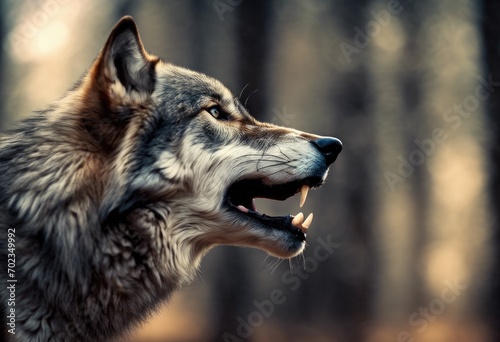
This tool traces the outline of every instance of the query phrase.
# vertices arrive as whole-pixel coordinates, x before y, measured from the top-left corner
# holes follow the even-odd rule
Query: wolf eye
[[[219,106],[213,106],[209,108],[207,110],[213,117],[217,119],[221,118],[222,115],[221,110]]]
[[[205,110],[212,115],[215,119],[220,120],[230,120],[230,118],[229,114],[225,113],[218,104],[213,106]]]

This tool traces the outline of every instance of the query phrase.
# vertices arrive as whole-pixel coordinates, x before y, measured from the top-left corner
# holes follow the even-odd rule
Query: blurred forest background
[[[167,61],[217,77],[244,100],[256,118],[319,134],[335,136],[343,141],[344,149],[331,171],[327,185],[311,193],[304,211],[316,213],[304,257],[280,263],[261,251],[221,246],[209,253],[195,282],[174,295],[173,300],[125,341],[159,341],[358,342],[499,342],[500,300],[500,2],[493,0],[398,0],[267,1],[263,0],[87,1],[49,0],[0,2],[0,126],[2,130],[61,96],[81,76],[95,58],[116,21],[126,13],[135,17],[146,49]],[[297,212],[298,198],[281,203],[260,202],[261,210],[272,214]],[[282,293],[279,302],[273,303],[276,293]]]

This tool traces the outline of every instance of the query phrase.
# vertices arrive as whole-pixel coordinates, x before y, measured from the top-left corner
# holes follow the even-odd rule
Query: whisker
[[[260,168],[259,168],[257,164],[257,171],[260,171],[267,168],[272,167],[283,165],[286,165],[291,162],[281,162],[277,163],[264,166]]]
[[[238,167],[246,164],[255,163],[256,161],[257,167],[257,171],[259,170],[258,166],[259,162],[254,160],[244,160],[234,165],[233,168],[237,168]],[[273,163],[275,163],[270,166],[275,166],[288,163],[290,162],[279,161],[270,159],[268,160],[263,160],[266,162]]]
[[[279,150],[281,154],[283,154],[286,158],[290,160],[291,158],[289,157],[283,152],[278,144],[274,143]]]
[[[286,166],[288,167],[283,168],[272,173],[261,177],[256,179],[263,179],[265,178],[273,175],[280,172],[284,172],[286,169],[290,168],[290,166]]]
[[[273,274],[283,261],[285,259],[278,259],[278,261],[274,268],[271,272],[271,274]]]
[[[240,93],[238,97],[241,101],[241,97],[244,91],[247,87],[249,85],[249,81],[243,88]]]
[[[266,157],[279,159],[283,160],[287,160],[287,158],[284,158],[280,156],[273,155],[269,155],[253,154],[249,154],[245,155],[236,157],[235,160],[242,159],[246,159],[249,157],[257,157],[262,158],[266,156]]]
[[[272,159],[263,159],[265,160],[259,159],[253,159],[240,161],[239,164],[246,162],[249,163],[253,162],[258,163],[261,161],[268,162],[276,162],[285,163],[289,163],[289,161],[282,160],[274,158],[275,159],[270,158]]]
[[[263,155],[265,156],[258,154],[247,154],[249,155],[244,155],[236,157],[234,160],[235,162],[239,162],[241,159],[242,161],[252,163],[250,162],[255,162],[258,164],[261,160],[269,162],[275,161],[278,162],[286,162],[289,160],[278,155]]]
[[[268,253],[264,259],[261,264],[264,264],[270,255]]]
[[[243,159],[243,160],[248,161],[255,161],[257,162],[262,159],[262,157],[250,156],[245,156],[239,157],[233,160],[237,161]],[[266,158],[268,160],[275,160],[284,161],[282,162],[288,161],[288,160],[282,157],[270,155],[268,155],[263,158]]]
[[[255,90],[249,95],[245,101],[244,106],[247,107],[247,103],[250,98],[254,93],[258,91],[258,89]]]
[[[271,271],[271,269],[273,269],[279,261],[279,259],[273,259],[275,260],[271,260],[269,264],[266,268],[266,271]]]
[[[265,169],[269,167],[272,167],[280,165],[287,165],[291,163],[293,161],[288,161],[284,162],[280,161],[279,163],[277,162],[276,164],[272,164],[261,167],[260,170]]]

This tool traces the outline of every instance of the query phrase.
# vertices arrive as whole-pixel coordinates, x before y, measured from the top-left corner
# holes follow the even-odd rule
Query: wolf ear
[[[96,67],[97,77],[101,83],[113,88],[113,92],[119,94],[123,94],[123,90],[129,96],[135,92],[141,94],[150,95],[154,89],[155,77],[155,66],[159,59],[148,54],[145,50],[141,41],[137,27],[132,17],[124,16],[114,27],[98,59]]]

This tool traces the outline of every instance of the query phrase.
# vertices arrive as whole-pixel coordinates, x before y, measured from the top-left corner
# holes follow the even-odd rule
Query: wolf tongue
[[[238,205],[237,208],[239,210],[242,212],[247,213],[249,212],[249,209],[242,205]]]

